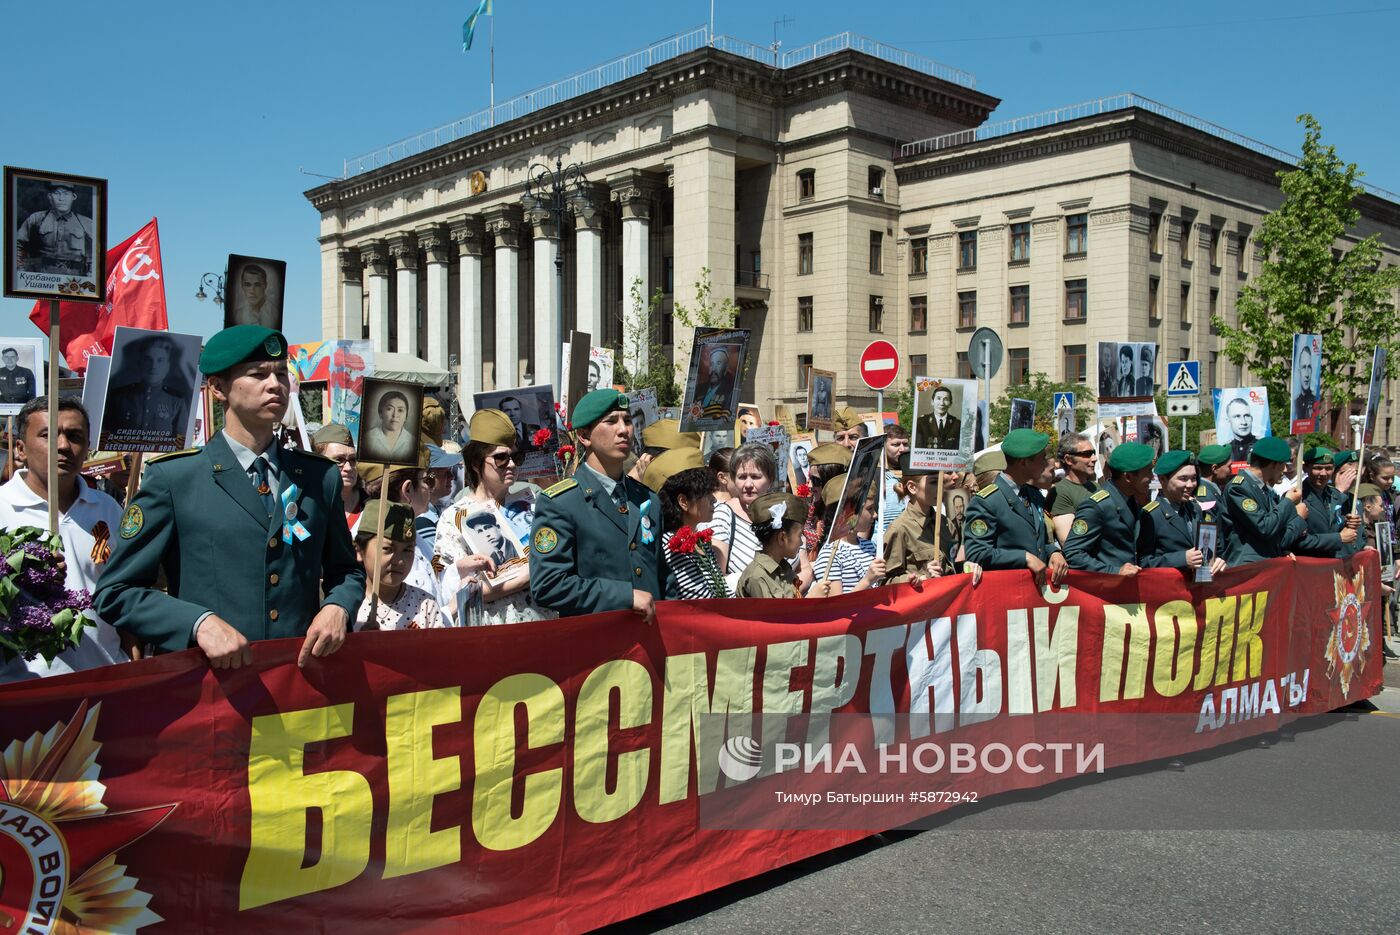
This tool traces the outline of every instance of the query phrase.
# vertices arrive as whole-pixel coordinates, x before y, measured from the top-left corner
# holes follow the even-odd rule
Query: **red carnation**
[[[560,458],[567,461],[573,457],[575,453],[575,449],[573,445],[565,444],[560,446],[557,453]]]
[[[807,483],[803,483],[798,485],[795,492],[797,497],[802,498],[810,497],[812,493],[811,485]]]
[[[532,435],[532,443],[535,448],[544,448],[553,436],[553,433],[548,428],[540,428]]]
[[[780,426],[780,422],[776,420],[770,420],[767,424],[768,426],[773,427]]]
[[[695,535],[698,542],[702,542],[708,544],[713,540],[713,530],[709,529],[699,530]]]
[[[691,526],[682,526],[672,535],[667,546],[669,551],[677,553],[694,553],[698,534]]]

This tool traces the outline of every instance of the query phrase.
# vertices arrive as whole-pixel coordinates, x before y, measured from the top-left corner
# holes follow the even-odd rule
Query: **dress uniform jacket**
[[[1110,481],[1076,508],[1074,523],[1064,545],[1065,558],[1072,569],[1117,574],[1122,565],[1130,563],[1142,567],[1155,567],[1157,560],[1153,522]]]
[[[151,386],[144,383],[132,383],[114,389],[108,404],[110,414],[103,418],[109,428],[119,430],[131,430],[174,437],[183,443],[188,417],[188,404],[186,399],[164,386]]]
[[[1019,491],[1004,473],[982,489],[969,501],[964,529],[963,545],[967,561],[978,564],[985,570],[1026,568],[1025,553],[1029,552],[1048,562],[1051,555],[1060,550],[1047,514],[1043,495],[1033,486],[1027,485]]]
[[[37,397],[37,384],[33,372],[28,368],[17,366],[11,371],[0,366],[0,403],[13,404],[23,404]]]
[[[649,591],[657,601],[678,596],[662,552],[660,497],[639,482],[625,475],[618,483],[624,486],[626,505],[620,508],[609,496],[599,476],[584,464],[580,466],[574,476],[546,489],[536,503],[529,560],[532,592],[537,604],[566,616],[632,609],[632,590]]]
[[[1329,558],[1344,557],[1356,551],[1354,542],[1348,545],[1342,542],[1340,534],[1344,526],[1346,511],[1350,502],[1348,497],[1329,485],[1319,491],[1311,482],[1304,480],[1302,501],[1308,508],[1308,517],[1298,520],[1303,526],[1303,531],[1293,551],[1300,555]]]
[[[954,570],[950,557],[957,547],[949,523],[942,514],[937,515],[942,528],[938,552],[934,547],[934,523],[912,501],[886,531],[884,540],[887,569],[886,583],[892,584],[911,580],[914,574],[923,574],[928,563],[938,558],[945,574]]]
[[[1304,530],[1293,501],[1276,494],[1249,471],[1242,471],[1226,486],[1224,512],[1228,515],[1231,527],[1226,558],[1231,566],[1287,555],[1302,537]]]
[[[797,598],[802,597],[795,584],[796,573],[789,561],[779,561],[760,551],[740,577],[737,585],[736,596],[742,598]]]
[[[213,612],[250,640],[304,636],[320,606],[331,603],[346,610],[352,622],[365,594],[365,573],[356,558],[343,508],[337,464],[318,455],[287,449],[277,451],[283,490],[293,483],[299,488],[296,517],[310,535],[283,542],[284,514],[269,515],[250,479],[220,432],[201,450],[159,458],[148,465],[141,488],[123,515],[119,533],[94,596],[94,607],[103,618],[165,652],[189,648],[194,624],[206,611]],[[165,572],[169,593],[154,588],[160,571]]]
[[[1197,547],[1199,530],[1202,523],[1214,522],[1215,510],[1205,511],[1194,500],[1188,499],[1179,507],[1160,495],[1142,509],[1145,520],[1151,523],[1154,537],[1154,560],[1150,563],[1152,567],[1165,567],[1187,570],[1186,552]]]

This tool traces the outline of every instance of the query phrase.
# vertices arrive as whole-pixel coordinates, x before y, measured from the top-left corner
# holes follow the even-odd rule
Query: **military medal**
[[[291,484],[281,492],[281,499],[283,506],[284,519],[282,537],[284,543],[291,544],[294,537],[301,542],[310,537],[310,532],[298,518],[299,511],[295,501],[300,492],[297,484]]]
[[[641,517],[641,536],[643,544],[650,544],[654,542],[655,536],[652,519],[648,514],[648,509],[652,502],[649,500],[640,507]]]

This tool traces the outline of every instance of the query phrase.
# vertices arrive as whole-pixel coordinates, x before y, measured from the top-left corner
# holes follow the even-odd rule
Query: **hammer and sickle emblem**
[[[143,252],[139,254],[130,249],[122,257],[123,284],[133,280],[142,281],[153,278],[159,280],[161,275],[155,269],[154,262],[149,255]],[[133,257],[135,261],[135,267],[132,266]]]

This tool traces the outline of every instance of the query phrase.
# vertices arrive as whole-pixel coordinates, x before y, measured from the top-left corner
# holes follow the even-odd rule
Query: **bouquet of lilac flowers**
[[[62,652],[78,644],[83,628],[97,624],[86,612],[91,607],[91,596],[84,590],[66,589],[61,538],[34,527],[0,530],[0,576],[0,655],[7,661],[19,655],[30,661],[41,654],[49,663]]]

